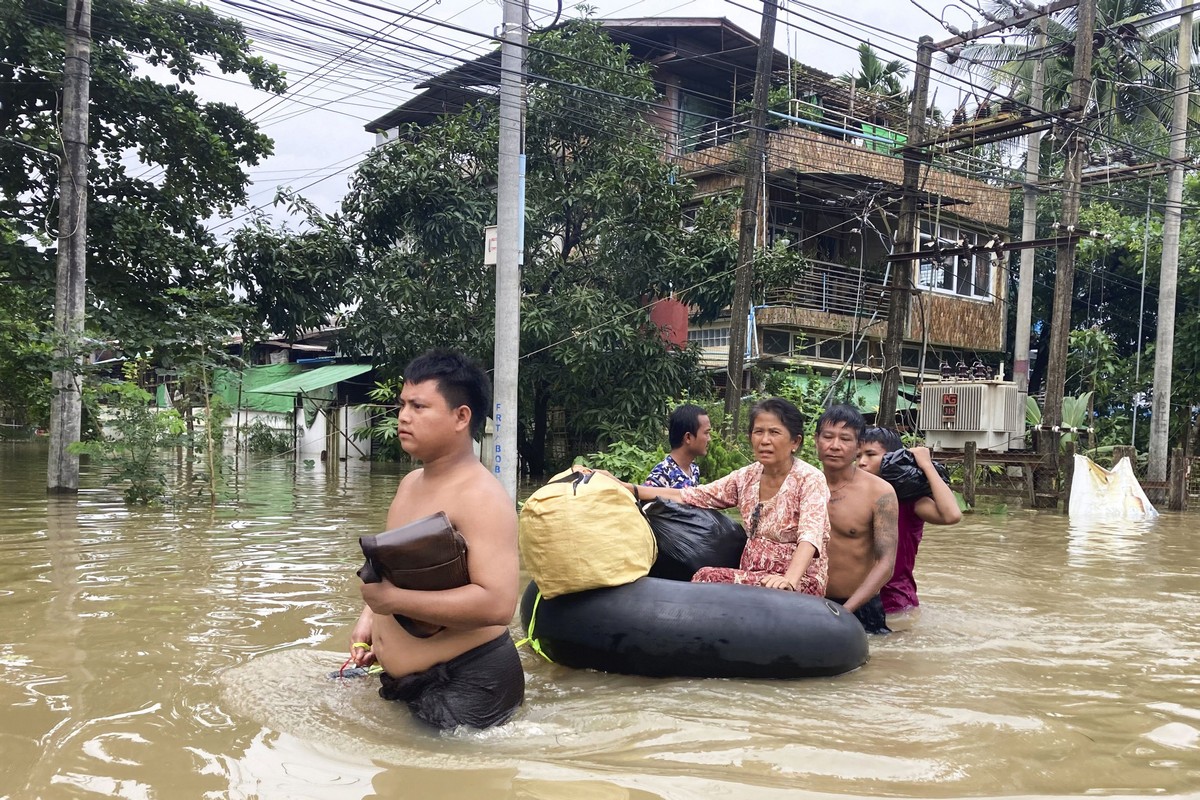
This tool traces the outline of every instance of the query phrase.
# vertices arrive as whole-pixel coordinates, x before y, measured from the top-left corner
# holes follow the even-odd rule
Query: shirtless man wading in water
[[[490,401],[490,384],[481,367],[455,351],[431,351],[415,359],[406,369],[396,433],[404,450],[423,465],[403,478],[388,512],[387,526],[390,530],[443,510],[466,541],[470,584],[442,591],[403,590],[386,581],[361,585],[365,605],[351,636],[351,659],[360,667],[377,661],[382,667],[380,694],[386,699],[406,702],[417,718],[442,729],[461,725],[482,728],[508,721],[524,699],[524,675],[507,627],[516,609],[519,577],[516,514],[513,501],[479,460],[472,441],[482,429]],[[416,638],[404,630],[392,615],[397,613],[444,629],[427,638]]]
[[[889,633],[879,592],[892,576],[897,550],[897,521],[898,504],[894,489],[878,476],[858,468],[859,441],[865,426],[865,420],[855,407],[835,404],[818,419],[816,427],[816,447],[830,491],[828,507],[831,531],[828,548],[829,566],[826,597],[833,599],[855,614],[868,633]]]

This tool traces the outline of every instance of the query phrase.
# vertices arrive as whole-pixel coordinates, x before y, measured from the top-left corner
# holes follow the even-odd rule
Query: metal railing
[[[810,259],[808,271],[790,286],[768,290],[765,297],[767,306],[781,306],[806,309],[828,313],[849,316],[858,315],[863,318],[885,319],[891,290],[884,285],[866,280],[860,286],[857,271],[845,265]]]
[[[815,125],[805,128],[813,133],[835,139],[845,141],[880,152],[891,152],[891,143],[902,144],[906,138],[903,133],[878,125],[871,121],[830,109],[799,99],[791,99],[786,112],[791,116],[804,120],[811,120]],[[678,140],[678,153],[692,152],[727,143],[749,132],[750,113],[746,112],[723,119],[705,119],[701,131],[686,137],[681,135]],[[805,127],[803,122],[790,123]],[[779,117],[773,117],[773,122],[780,122]],[[863,133],[868,133],[871,138],[864,138]]]

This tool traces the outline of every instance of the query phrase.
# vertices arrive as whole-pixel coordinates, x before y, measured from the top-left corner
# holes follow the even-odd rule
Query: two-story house
[[[877,401],[889,293],[887,258],[894,246],[904,164],[895,150],[904,140],[896,102],[851,90],[845,82],[775,51],[775,78],[759,238],[762,245],[783,242],[805,255],[811,267],[794,285],[768,287],[754,298],[747,357],[765,366],[807,364],[871,412]],[[662,99],[647,115],[663,136],[664,152],[698,188],[698,199],[739,189],[758,46],[757,37],[722,18],[643,18],[600,21],[611,37],[653,68]],[[1006,266],[984,254],[925,261],[913,273],[918,285],[905,326],[902,367],[906,382],[978,359],[994,366],[1005,345]],[[941,161],[924,170],[921,187],[922,241],[977,244],[1007,233],[1009,200],[1007,190],[972,178],[961,165]],[[365,127],[381,137],[400,125],[423,122],[495,92],[500,55],[494,52],[420,84],[424,92]],[[730,323],[727,318],[688,330],[687,338],[699,344],[719,383],[728,357]]]

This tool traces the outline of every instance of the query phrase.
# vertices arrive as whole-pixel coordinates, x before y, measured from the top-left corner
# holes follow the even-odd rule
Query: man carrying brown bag
[[[387,514],[389,534],[444,512],[444,522],[465,541],[468,583],[440,590],[401,588],[365,567],[361,592],[365,605],[351,635],[351,659],[357,666],[382,665],[380,696],[407,704],[418,719],[443,730],[463,725],[481,729],[509,721],[524,699],[524,674],[507,626],[516,610],[519,576],[516,515],[512,499],[477,458],[472,440],[481,432],[490,402],[490,384],[482,368],[458,352],[434,350],[416,358],[405,370],[397,433],[402,448],[423,465],[403,478]],[[385,534],[375,538],[386,542],[395,539]]]

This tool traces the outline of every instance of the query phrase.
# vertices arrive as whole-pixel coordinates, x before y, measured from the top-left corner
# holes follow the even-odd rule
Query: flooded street
[[[927,529],[917,568],[924,613],[910,630],[872,639],[871,663],[844,677],[791,682],[645,679],[568,670],[523,651],[528,701],[513,723],[487,732],[433,735],[413,724],[406,708],[379,700],[373,679],[331,680],[346,655],[349,629],[359,610],[357,535],[380,531],[398,476],[395,466],[352,462],[337,476],[269,460],[245,468],[222,506],[128,510],[100,475],[86,471],[78,499],[46,498],[44,447],[3,444],[0,452],[0,798],[596,798],[772,798],[822,796],[929,798],[1094,795],[1200,797],[1200,515],[1165,515],[1154,523],[1075,526],[1059,515],[1021,511],[968,515],[958,527]]]

